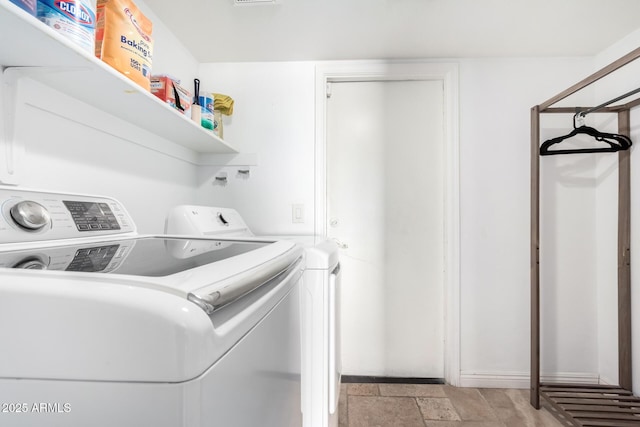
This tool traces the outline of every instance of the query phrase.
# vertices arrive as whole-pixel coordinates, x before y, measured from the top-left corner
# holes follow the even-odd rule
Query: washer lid
[[[11,343],[0,351],[0,378],[69,379],[101,381],[172,382],[187,381],[201,375],[260,323],[296,285],[302,273],[302,248],[290,242],[253,242],[157,237],[87,242],[74,245],[41,247],[0,252],[0,259],[6,268],[0,268],[0,324],[13,326],[0,331],[0,342]],[[38,266],[52,269],[38,271]]]
[[[14,268],[52,270],[71,272],[105,273],[152,277],[163,277],[217,262],[243,254],[269,245],[273,242],[253,242],[204,239],[168,238],[162,237],[145,237],[129,239],[84,242],[79,244],[27,249],[5,252],[0,252],[0,268]]]
[[[0,323],[11,327],[0,328],[0,341],[4,343],[0,352],[0,379],[13,379],[107,381],[151,383],[177,383],[191,380],[203,374],[248,334],[293,290],[302,271],[300,266],[279,282],[259,288],[234,304],[227,305],[209,316],[203,310],[184,298],[148,287],[121,284],[114,281],[94,279],[79,273],[70,281],[70,274],[50,274],[18,270],[4,270],[0,272]]]

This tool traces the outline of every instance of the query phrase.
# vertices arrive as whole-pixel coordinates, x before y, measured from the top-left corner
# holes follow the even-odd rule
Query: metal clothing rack
[[[615,71],[640,58],[640,47],[631,52],[555,96],[531,109],[531,289],[531,385],[530,404],[536,408],[540,409],[540,397],[544,398],[551,406],[558,417],[568,425],[579,426],[640,426],[640,398],[633,396],[632,389],[630,264],[630,150],[618,151],[618,334],[619,386],[611,386],[598,384],[542,383],[540,379],[540,175],[540,115],[548,113],[571,113],[583,116],[592,113],[612,113],[618,115],[618,134],[630,136],[630,110],[640,105],[640,98],[621,105],[609,106],[640,91],[634,90],[595,107],[551,107],[556,103],[581,90]]]

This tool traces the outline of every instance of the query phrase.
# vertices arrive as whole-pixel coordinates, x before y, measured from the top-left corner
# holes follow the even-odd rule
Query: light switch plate
[[[304,204],[292,204],[292,223],[304,223]]]

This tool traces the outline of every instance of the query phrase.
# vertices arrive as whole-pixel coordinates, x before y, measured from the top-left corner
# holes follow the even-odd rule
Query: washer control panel
[[[71,214],[78,230],[79,231],[106,230],[120,230],[120,226],[115,216],[108,203],[102,203],[64,200],[63,202]]]
[[[230,208],[224,208],[204,206],[188,205],[178,205],[170,211],[165,224],[165,233],[170,234],[199,235],[203,236],[216,235],[243,236],[253,236],[253,234],[237,211]]]
[[[11,243],[65,239],[100,235],[104,236],[131,232],[135,232],[135,226],[129,215],[121,204],[114,199],[102,197],[60,193],[51,193],[5,187],[0,187],[0,243]]]

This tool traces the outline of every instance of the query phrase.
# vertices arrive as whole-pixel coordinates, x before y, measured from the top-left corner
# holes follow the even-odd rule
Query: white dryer
[[[303,269],[303,249],[288,241],[250,241],[236,239],[138,235],[132,219],[121,204],[112,198],[22,190],[0,186],[0,405],[0,425],[16,426],[175,427],[299,427],[303,421],[299,405],[301,390],[299,287]]]
[[[205,237],[210,236],[227,236],[250,238],[257,240],[266,239],[287,240],[296,242],[304,246],[306,257],[301,296],[302,346],[302,407],[304,427],[334,427],[338,425],[338,406],[341,378],[340,339],[340,270],[338,247],[335,242],[316,236],[255,236],[248,227],[239,213],[233,209],[206,206],[180,205],[171,210],[167,217],[165,231],[170,234]]]

